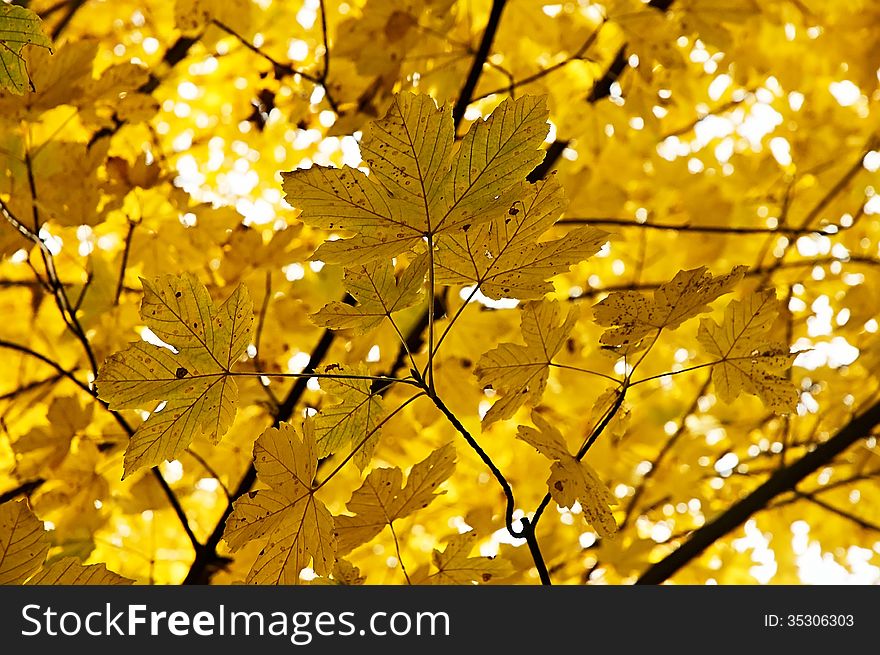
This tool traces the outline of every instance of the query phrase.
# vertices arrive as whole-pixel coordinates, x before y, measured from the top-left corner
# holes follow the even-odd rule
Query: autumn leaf
[[[333,364],[319,370],[323,375],[340,377],[325,377],[320,380],[322,390],[338,399],[337,403],[326,405],[313,417],[313,421],[318,457],[324,458],[348,444],[355,452],[354,461],[362,471],[372,457],[379,435],[378,427],[383,413],[381,398],[372,388],[372,380],[358,375],[366,376],[368,372],[366,367],[351,368]]]
[[[251,4],[246,0],[174,0],[174,17],[176,26],[184,33],[193,34],[210,26],[214,19],[241,32],[246,31],[249,26],[251,17]]]
[[[400,275],[396,277],[393,265],[388,260],[378,260],[359,266],[346,269],[343,282],[347,292],[358,301],[356,306],[335,300],[309,316],[316,325],[336,330],[351,329],[356,336],[371,332],[394,313],[418,303],[428,264],[428,257],[421,256],[408,265]]]
[[[615,499],[593,468],[583,459],[579,460],[570,453],[562,435],[555,427],[537,413],[532,413],[532,419],[537,427],[519,426],[517,438],[531,445],[543,455],[554,461],[547,484],[552,498],[562,507],[571,508],[576,502],[580,503],[585,520],[592,526],[601,537],[613,537],[617,530],[617,525],[612,512],[609,506],[617,504]]]
[[[250,340],[253,310],[246,286],[240,285],[218,309],[206,289],[194,275],[187,274],[181,277],[165,276],[152,281],[143,280],[144,296],[140,316],[152,331],[176,351],[144,342],[131,344],[127,349],[109,357],[100,370],[97,382],[98,395],[113,409],[149,409],[153,413],[135,430],[125,454],[123,478],[142,468],[176,458],[189,444],[195,435],[202,434],[217,444],[229,427],[235,417],[238,389],[230,369],[244,352]]]
[[[791,380],[776,374],[789,369],[794,358],[786,345],[774,337],[770,332],[778,312],[778,303],[773,289],[750,294],[741,301],[733,300],[728,304],[721,325],[708,318],[701,319],[697,339],[708,353],[719,360],[713,365],[712,378],[719,397],[726,402],[731,402],[743,392],[759,396],[766,406],[781,414],[795,410],[799,395]]]
[[[448,0],[84,2],[80,0],[0,1],[0,511],[7,518],[25,504],[4,560],[34,549],[16,584],[112,583],[116,572],[141,584],[309,583],[354,585],[447,582],[568,585],[644,582],[796,584],[811,580],[790,543],[792,524],[806,525],[824,554],[871,549],[880,521],[880,489],[871,437],[878,433],[880,237],[878,226],[880,2],[759,2],[755,0],[604,0],[600,3]],[[752,519],[773,544],[777,567],[755,567],[749,552],[731,546]]]
[[[477,363],[475,374],[483,387],[491,386],[501,397],[489,408],[482,421],[484,429],[499,420],[511,418],[519,407],[525,403],[534,404],[540,402],[548,377],[553,356],[559,351],[572,329],[577,319],[577,312],[573,307],[563,316],[559,303],[555,301],[527,302],[523,307],[521,317],[521,330],[525,345],[503,343],[483,355]]]
[[[108,570],[104,564],[84,565],[74,557],[65,557],[46,565],[25,583],[29,585],[132,585],[133,581]]]
[[[454,469],[455,449],[451,443],[431,452],[428,457],[413,465],[404,485],[402,471],[398,468],[378,468],[371,471],[360,488],[353,493],[346,507],[355,516],[343,515],[335,517],[338,545],[337,554],[343,555],[360,545],[368,542],[396,520],[408,516],[430,504],[438,496],[446,491],[437,491],[437,487],[451,475]]]
[[[452,536],[448,540],[446,548],[442,551],[435,550],[432,554],[432,561],[437,570],[422,580],[415,581],[419,584],[440,585],[452,585],[484,583],[509,576],[513,571],[512,567],[505,561],[491,557],[468,557],[477,540],[477,534],[473,531],[464,533]]]
[[[49,550],[49,545],[45,537],[42,523],[30,512],[25,501],[21,500],[0,504],[0,585],[21,584],[39,569]]]
[[[651,301],[640,293],[633,291],[614,292],[593,307],[595,320],[599,325],[610,327],[601,335],[602,344],[619,348],[622,354],[639,350],[646,346],[645,337],[664,329],[674,330],[685,321],[709,310],[708,303],[731,291],[744,275],[746,267],[737,265],[729,274],[713,277],[704,267],[680,272],[669,282],[661,285],[655,290]]]
[[[366,126],[360,145],[362,156],[370,169],[370,176],[357,169],[317,167],[281,173],[288,202],[302,210],[301,220],[322,229],[355,232],[353,237],[323,243],[312,258],[349,265],[398,255],[429,239],[484,222],[504,213],[519,196],[517,183],[543,158],[538,147],[547,131],[547,113],[543,99],[528,96],[503,102],[487,120],[474,123],[455,152],[452,116],[446,108],[437,108],[431,96],[403,93],[396,95],[385,117]]]
[[[52,52],[52,42],[42,31],[42,23],[38,15],[28,8],[16,5],[0,4],[0,89],[5,89],[21,96],[26,90],[26,83],[32,91],[34,89],[22,51],[25,46],[32,45],[43,47]]]
[[[94,406],[90,404],[83,407],[76,398],[67,396],[53,398],[46,415],[48,426],[38,426],[15,441],[12,446],[17,458],[16,473],[24,479],[33,479],[46,471],[60,466],[69,451],[74,437],[89,426],[93,420]]]
[[[29,509],[24,500],[0,503],[0,584],[57,585],[128,585],[134,582],[108,570],[104,564],[84,565],[75,557],[64,557],[52,563],[43,564],[50,547],[42,524]]]
[[[513,297],[520,299],[540,298],[553,288],[546,280],[568,270],[570,266],[585,260],[597,252],[610,236],[598,228],[580,227],[557,239],[539,242],[540,238],[554,223],[565,207],[563,190],[554,174],[546,180],[531,184],[524,182],[520,185],[519,200],[513,203],[506,213],[487,223],[469,227],[440,241],[435,259],[435,279],[438,283],[475,285],[489,298]]]
[[[255,441],[254,460],[258,477],[269,489],[249,492],[235,501],[223,537],[234,552],[253,540],[259,540],[265,544],[249,572],[246,581],[252,584],[298,584],[301,570],[310,565],[317,575],[326,576],[332,569],[337,548],[333,518],[323,503],[315,497],[316,488],[314,482],[318,459],[314,428],[310,421],[305,421],[302,430],[283,422],[279,428],[269,428]]]
[[[353,565],[348,561],[338,557],[334,566],[330,577],[317,577],[312,582],[313,585],[330,585],[353,586],[363,585],[366,580],[366,576],[362,575],[359,568]]]

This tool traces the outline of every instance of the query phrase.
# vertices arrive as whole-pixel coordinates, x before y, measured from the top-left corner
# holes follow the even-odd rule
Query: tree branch
[[[62,33],[68,26],[75,15],[81,8],[85,4],[87,0],[72,0],[69,4],[67,11],[53,28],[51,32],[51,38],[53,42],[57,40]]]
[[[499,26],[502,13],[507,0],[493,0],[488,20],[479,46],[470,70],[453,109],[453,121],[456,128],[460,125],[477,85]]]
[[[763,484],[708,523],[698,529],[676,550],[646,570],[637,581],[637,584],[658,584],[668,579],[702,553],[706,548],[738,527],[754,514],[763,509],[778,495],[794,489],[797,484],[820,467],[824,466],[858,440],[865,437],[880,421],[880,401],[863,413],[857,416],[837,432],[835,436],[821,444],[798,460],[774,473]]]
[[[21,484],[14,488],[0,494],[0,505],[14,499],[21,494],[28,495],[40,487],[46,480],[39,478]]]

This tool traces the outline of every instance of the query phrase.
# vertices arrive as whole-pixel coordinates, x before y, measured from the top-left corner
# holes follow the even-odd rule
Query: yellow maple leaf
[[[153,412],[136,430],[125,453],[124,477],[141,468],[173,459],[185,449],[196,434],[204,434],[216,444],[227,431],[235,416],[238,390],[231,373],[232,366],[244,352],[250,340],[254,309],[245,286],[241,284],[218,309],[206,289],[193,274],[186,274],[181,277],[165,276],[152,281],[142,280],[144,289],[141,317],[153,332],[177,351],[144,342],[133,343],[128,348],[109,357],[101,368],[96,383],[100,398],[108,402],[111,409],[149,409]]]
[[[455,460],[455,447],[450,443],[436,450],[423,460],[413,465],[404,486],[402,471],[398,468],[377,468],[370,472],[360,488],[353,493],[346,508],[355,515],[342,515],[335,517],[338,546],[337,552],[341,555],[372,539],[395,520],[405,517],[425,507],[445,491],[437,491],[437,487],[453,473]]]
[[[46,417],[49,425],[37,427],[15,440],[11,445],[13,451],[16,455],[16,474],[22,479],[32,479],[45,474],[46,470],[60,466],[70,450],[73,438],[92,423],[95,405],[90,404],[83,407],[76,398],[64,396],[54,398],[49,406]]]
[[[738,265],[727,275],[713,277],[704,266],[695,269],[678,272],[670,282],[662,284],[654,291],[652,300],[635,291],[614,292],[593,307],[595,320],[600,325],[608,327],[599,340],[606,345],[618,347],[621,353],[634,352],[646,346],[645,337],[664,329],[674,329],[690,318],[709,310],[708,303],[729,292],[742,279],[747,267]]]
[[[775,373],[789,369],[794,357],[785,344],[776,340],[769,334],[778,313],[778,304],[773,289],[760,292],[752,293],[741,301],[733,299],[726,308],[721,326],[708,318],[701,319],[697,339],[708,353],[720,359],[713,367],[712,378],[719,397],[726,402],[730,402],[744,392],[758,396],[770,409],[784,414],[795,409],[799,396],[797,390],[790,380]]]
[[[337,550],[333,518],[323,503],[315,497],[314,479],[318,460],[314,429],[311,421],[305,421],[302,431],[287,423],[282,423],[279,428],[267,428],[254,444],[254,458],[258,479],[270,489],[251,492],[236,500],[223,536],[234,552],[251,541],[260,540],[266,542],[249,572],[246,581],[253,584],[298,584],[300,572],[310,564],[317,575],[326,576],[331,572]]]
[[[366,576],[361,574],[360,569],[352,564],[348,561],[340,558],[336,562],[331,572],[331,577],[317,577],[310,583],[314,585],[337,586],[356,586],[363,585],[366,581]]]
[[[459,231],[440,241],[435,259],[435,280],[442,284],[468,284],[478,286],[485,295],[492,298],[513,297],[521,299],[538,299],[553,288],[547,279],[568,270],[570,266],[594,255],[608,239],[609,234],[597,228],[585,226],[574,230],[559,239],[541,242],[537,241],[565,209],[564,192],[555,175],[535,184],[521,183],[519,193],[520,199],[502,215],[487,223]]]
[[[558,301],[527,302],[522,308],[521,329],[525,345],[503,343],[483,355],[477,363],[475,373],[483,387],[491,386],[501,396],[490,408],[483,418],[483,425],[487,427],[496,421],[510,418],[523,403],[535,404],[540,402],[547,380],[552,359],[562,346],[577,321],[577,311],[572,307],[564,317]]]
[[[0,585],[21,584],[39,569],[49,549],[49,542],[45,539],[43,525],[29,510],[25,501],[21,500],[0,504]]]
[[[214,20],[235,29],[239,33],[243,33],[248,30],[251,20],[251,3],[247,0],[174,0],[174,12],[175,26],[182,32],[186,34],[196,34],[210,26]]]
[[[483,583],[487,583],[494,579],[507,577],[513,573],[513,567],[506,561],[492,557],[468,557],[477,540],[477,534],[473,531],[449,537],[446,548],[442,552],[435,550],[432,554],[432,561],[437,570],[417,583],[432,585],[445,585]]]
[[[65,557],[49,564],[43,564],[50,545],[42,523],[30,510],[24,500],[0,504],[0,584],[55,585],[126,585],[134,582],[108,570],[104,564],[84,565],[75,557]]]
[[[24,47],[30,45],[40,46],[52,52],[52,41],[42,33],[40,17],[33,11],[25,7],[0,4],[0,89],[7,89],[18,95],[23,94],[28,86],[34,90],[22,53]]]
[[[355,306],[339,301],[329,303],[309,317],[316,325],[333,329],[351,329],[355,335],[364,334],[379,326],[385,318],[396,312],[418,303],[428,264],[428,257],[422,256],[413,261],[397,278],[390,260],[378,260],[345,270],[343,282],[346,289],[358,302]]]
[[[372,380],[348,376],[367,375],[367,369],[362,366],[354,368],[333,364],[321,369],[322,374],[340,376],[320,378],[321,389],[339,399],[338,403],[324,406],[313,418],[318,457],[323,458],[335,452],[346,444],[351,444],[352,449],[357,449],[353,459],[359,468],[363,469],[370,460],[379,437],[379,430],[375,428],[379,423],[383,413],[381,398],[372,388]]]
[[[518,197],[518,184],[544,157],[539,148],[547,131],[545,99],[528,96],[502,102],[487,120],[475,122],[453,154],[454,131],[451,113],[445,107],[438,109],[430,95],[397,94],[385,117],[366,126],[360,145],[362,156],[370,169],[370,176],[357,169],[317,167],[281,173],[288,202],[302,210],[301,219],[318,228],[355,232],[353,237],[324,242],[312,258],[332,263],[351,264],[395,256],[437,236],[486,221],[505,212]]]
[[[593,468],[584,460],[579,460],[570,453],[561,432],[539,415],[533,412],[532,419],[537,427],[519,426],[517,438],[531,445],[543,455],[554,461],[547,483],[552,498],[562,507],[572,507],[576,501],[580,503],[585,520],[603,537],[611,537],[617,532],[617,525],[609,505],[616,505],[616,500]]]
[[[108,570],[104,564],[83,565],[76,557],[65,557],[46,565],[26,582],[27,585],[132,585],[134,581]]]

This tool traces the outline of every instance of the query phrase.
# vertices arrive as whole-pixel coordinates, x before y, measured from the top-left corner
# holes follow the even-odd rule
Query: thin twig
[[[472,97],[482,73],[483,67],[488,57],[500,23],[502,13],[506,4],[506,0],[493,0],[486,26],[472,65],[459,94],[453,109],[453,122],[457,130],[468,106],[472,101]]]
[[[135,229],[138,223],[129,219],[128,223],[129,227],[126,235],[116,290],[114,297],[114,306],[118,306],[120,297],[123,289],[125,275],[133,239]]]
[[[825,465],[871,431],[880,421],[880,403],[879,401],[845,425],[831,438],[821,444],[798,460],[776,472],[757,488],[711,521],[698,528],[679,548],[646,570],[637,580],[637,584],[661,584],[699,555],[709,546],[742,524],[751,516],[764,508],[777,496],[796,487],[798,483],[819,468]]]

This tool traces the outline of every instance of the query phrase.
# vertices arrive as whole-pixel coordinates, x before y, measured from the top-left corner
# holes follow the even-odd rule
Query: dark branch
[[[614,82],[616,82],[620,76],[628,66],[628,57],[626,51],[626,43],[618,49],[614,58],[604,74],[594,85],[587,99],[588,103],[595,103],[611,95],[611,88]]]
[[[789,235],[820,234],[835,234],[847,228],[838,226],[826,226],[814,229],[779,226],[774,228],[764,227],[745,227],[705,225],[649,223],[641,223],[632,219],[591,217],[581,218],[575,217],[561,219],[555,224],[560,225],[599,225],[618,226],[628,228],[637,228],[667,231],[723,234],[778,234]],[[835,227],[836,231],[829,231],[829,227]]]
[[[19,486],[0,494],[0,505],[14,499],[20,495],[28,495],[40,487],[45,481],[44,479],[36,479],[20,484]]]
[[[781,494],[793,490],[797,484],[819,468],[827,464],[854,443],[868,434],[880,421],[880,401],[847,423],[836,435],[793,463],[780,469],[755,490],[708,523],[696,530],[679,548],[644,572],[636,584],[660,584],[701,554],[705,549],[741,525],[750,517],[767,506],[772,500]]]
[[[185,59],[193,45],[199,40],[200,36],[191,37],[181,36],[175,42],[165,53],[162,59],[162,64],[170,70]],[[114,115],[112,126],[104,127],[95,132],[86,146],[90,148],[103,138],[111,137],[119,131],[126,122]],[[136,90],[140,93],[151,94],[160,84],[162,79],[154,73],[150,72],[148,80]]]
[[[453,109],[453,121],[456,128],[460,125],[467,107],[470,103],[479,80],[500,23],[501,16],[507,0],[493,0],[488,20],[479,46],[470,70]]]
[[[68,9],[59,21],[53,28],[51,32],[51,40],[56,41],[64,30],[65,30],[75,15],[86,2],[88,0],[73,0],[69,5]]]

